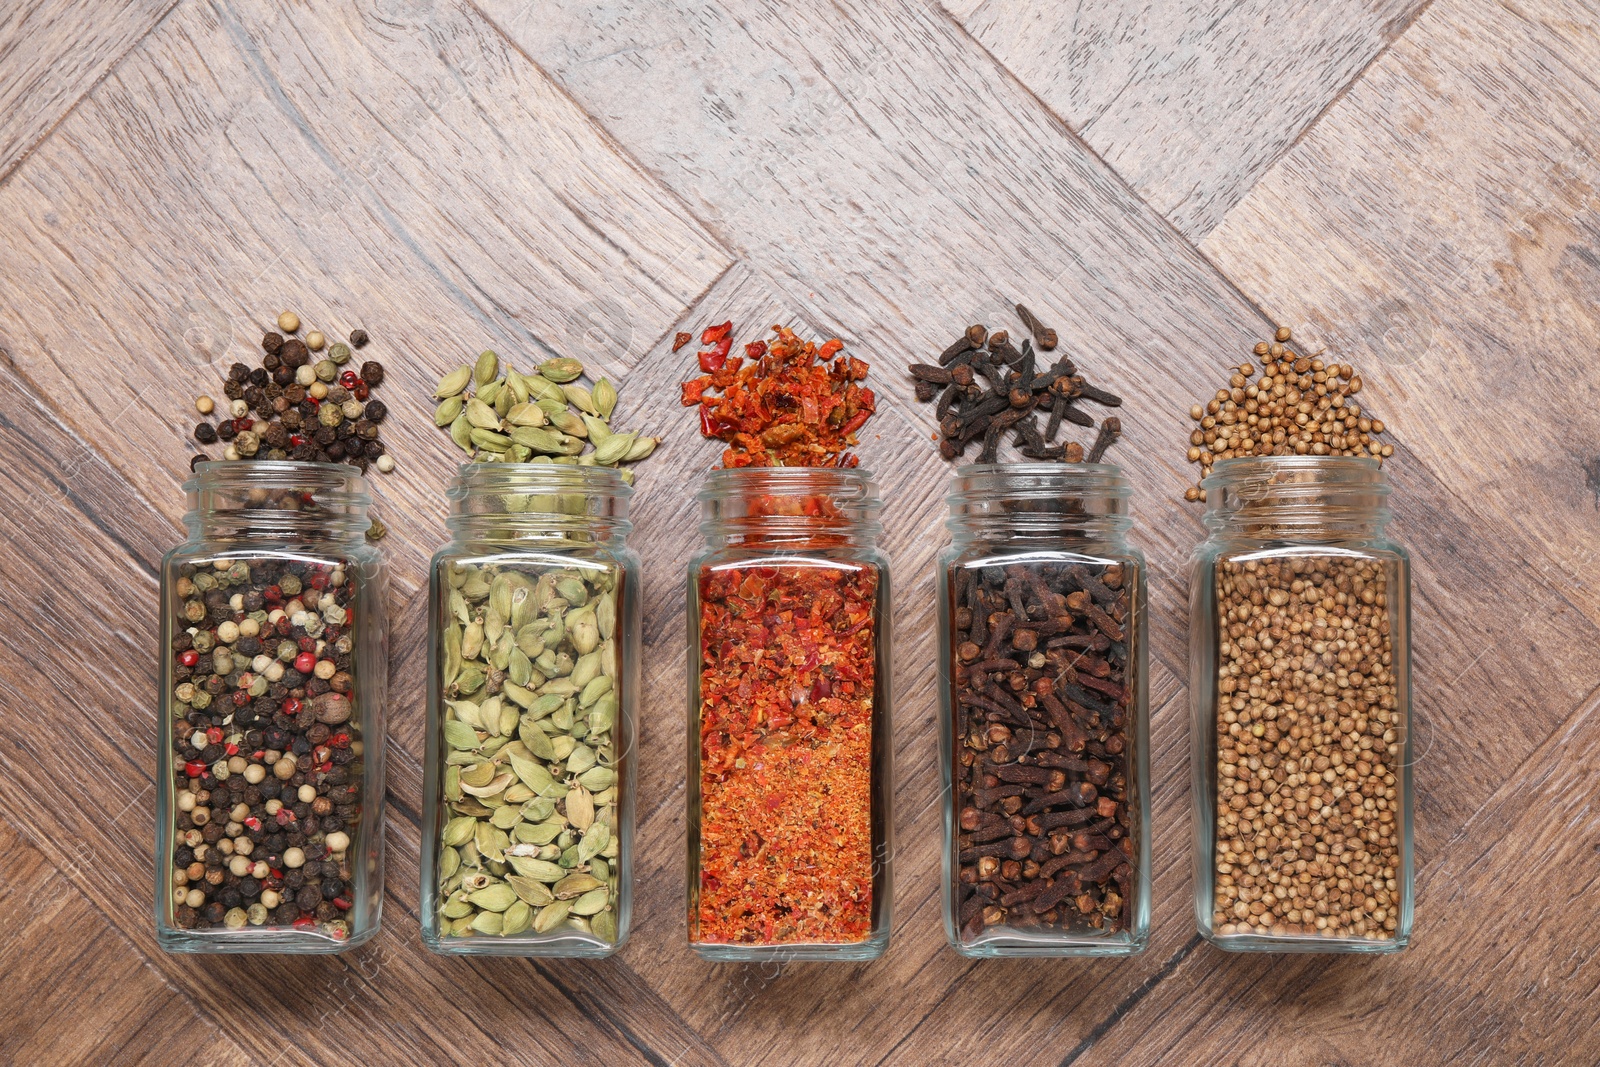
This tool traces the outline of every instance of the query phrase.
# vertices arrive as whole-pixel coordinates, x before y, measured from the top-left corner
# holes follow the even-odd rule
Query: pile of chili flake
[[[729,444],[723,455],[723,467],[782,466],[856,467],[860,460],[850,449],[857,444],[855,434],[875,411],[874,391],[860,384],[870,369],[864,361],[842,354],[843,342],[836,337],[821,344],[802,340],[788,327],[774,326],[775,338],[746,343],[743,357],[732,357],[732,321],[704,329],[700,342],[711,347],[698,353],[702,375],[681,385],[683,406],[699,405],[702,434]],[[679,333],[672,348],[676,351],[693,339],[691,334]]]

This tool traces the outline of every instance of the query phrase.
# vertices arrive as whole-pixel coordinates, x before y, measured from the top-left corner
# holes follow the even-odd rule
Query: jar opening
[[[702,507],[702,532],[710,543],[800,543],[810,547],[873,541],[882,529],[877,519],[882,503],[871,472],[860,468],[782,467],[750,467],[710,470],[699,495]]]
[[[359,469],[344,464],[254,460],[250,461],[215,461],[199,464],[184,485],[190,507],[185,521],[192,531],[214,538],[246,538],[258,536],[349,537],[361,535],[370,524],[367,514],[371,499]]]
[[[947,502],[949,506],[948,528],[958,537],[1037,537],[1046,538],[1119,537],[1132,526],[1129,510],[1132,488],[1120,468],[1112,464],[972,464],[956,469]]]
[[[1391,515],[1385,503],[1391,489],[1377,459],[1341,456],[1285,456],[1281,457],[1244,457],[1222,460],[1201,484],[1207,494],[1206,524],[1214,530],[1238,530],[1257,537],[1288,536],[1337,536],[1354,532],[1378,533]]]
[[[552,538],[602,540],[625,537],[632,525],[628,518],[628,500],[634,492],[617,469],[546,463],[467,462],[460,466],[447,493],[451,510],[445,524],[457,537],[470,540],[514,540],[528,538]]]

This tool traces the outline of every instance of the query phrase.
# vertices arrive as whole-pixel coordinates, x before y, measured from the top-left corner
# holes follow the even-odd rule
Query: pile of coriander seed
[[[1362,380],[1349,363],[1331,363],[1292,350],[1290,328],[1279,327],[1272,342],[1259,342],[1253,352],[1263,365],[1261,379],[1251,382],[1256,368],[1250,363],[1238,364],[1224,387],[1206,405],[1194,405],[1188,414],[1199,426],[1191,433],[1187,459],[1201,466],[1201,478],[1207,477],[1218,460],[1244,456],[1368,456],[1380,462],[1394,453],[1393,445],[1375,440],[1385,429],[1383,422],[1366,415],[1354,398],[1362,389]],[[1204,501],[1206,492],[1198,483],[1185,491],[1185,500]]]

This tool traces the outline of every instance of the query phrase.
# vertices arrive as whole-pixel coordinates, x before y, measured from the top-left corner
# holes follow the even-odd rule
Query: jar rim
[[[635,489],[624,481],[620,469],[607,467],[528,462],[481,462],[469,460],[459,465],[447,490],[452,500],[474,493],[559,492],[578,492],[611,495],[623,500],[632,495]]]
[[[364,508],[372,503],[365,478],[358,468],[348,464],[282,460],[212,460],[197,464],[182,486],[186,493],[234,489],[300,490],[311,493],[328,494],[324,499],[352,508]],[[270,511],[283,509],[262,508],[258,510]]]
[[[1294,455],[1290,456],[1244,456],[1220,460],[1214,465],[1212,473],[1201,481],[1200,486],[1207,490],[1227,488],[1253,481],[1264,481],[1263,489],[1278,485],[1314,485],[1320,483],[1327,488],[1341,487],[1360,488],[1365,492],[1388,493],[1390,489],[1382,466],[1375,457]]]

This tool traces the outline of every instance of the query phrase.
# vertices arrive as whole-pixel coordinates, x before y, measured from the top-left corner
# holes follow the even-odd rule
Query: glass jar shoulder
[[[1089,541],[1044,545],[997,541],[958,541],[947,546],[938,557],[942,567],[983,568],[999,565],[1058,564],[1103,567],[1121,565],[1143,570],[1146,562],[1143,552],[1125,542]]]
[[[356,566],[364,569],[378,567],[381,561],[381,551],[377,545],[361,540],[308,542],[304,541],[213,541],[192,539],[181,543],[166,553],[162,561],[163,572],[172,573],[185,566],[204,568],[236,561],[271,560],[297,561],[309,564]]]
[[[851,545],[833,546],[803,546],[787,547],[734,545],[704,550],[690,560],[689,568],[692,573],[730,568],[764,567],[771,568],[828,568],[873,567],[886,573],[890,565],[887,555],[874,546]]]
[[[1410,553],[1404,546],[1393,540],[1382,538],[1291,540],[1214,535],[1197,546],[1190,561],[1198,565],[1207,565],[1222,561],[1241,562],[1277,560],[1312,557],[1339,557],[1409,564]]]
[[[436,575],[450,568],[466,568],[523,569],[537,571],[564,569],[615,569],[638,571],[641,557],[629,546],[587,543],[574,545],[470,542],[451,542],[434,552],[429,569]]]

